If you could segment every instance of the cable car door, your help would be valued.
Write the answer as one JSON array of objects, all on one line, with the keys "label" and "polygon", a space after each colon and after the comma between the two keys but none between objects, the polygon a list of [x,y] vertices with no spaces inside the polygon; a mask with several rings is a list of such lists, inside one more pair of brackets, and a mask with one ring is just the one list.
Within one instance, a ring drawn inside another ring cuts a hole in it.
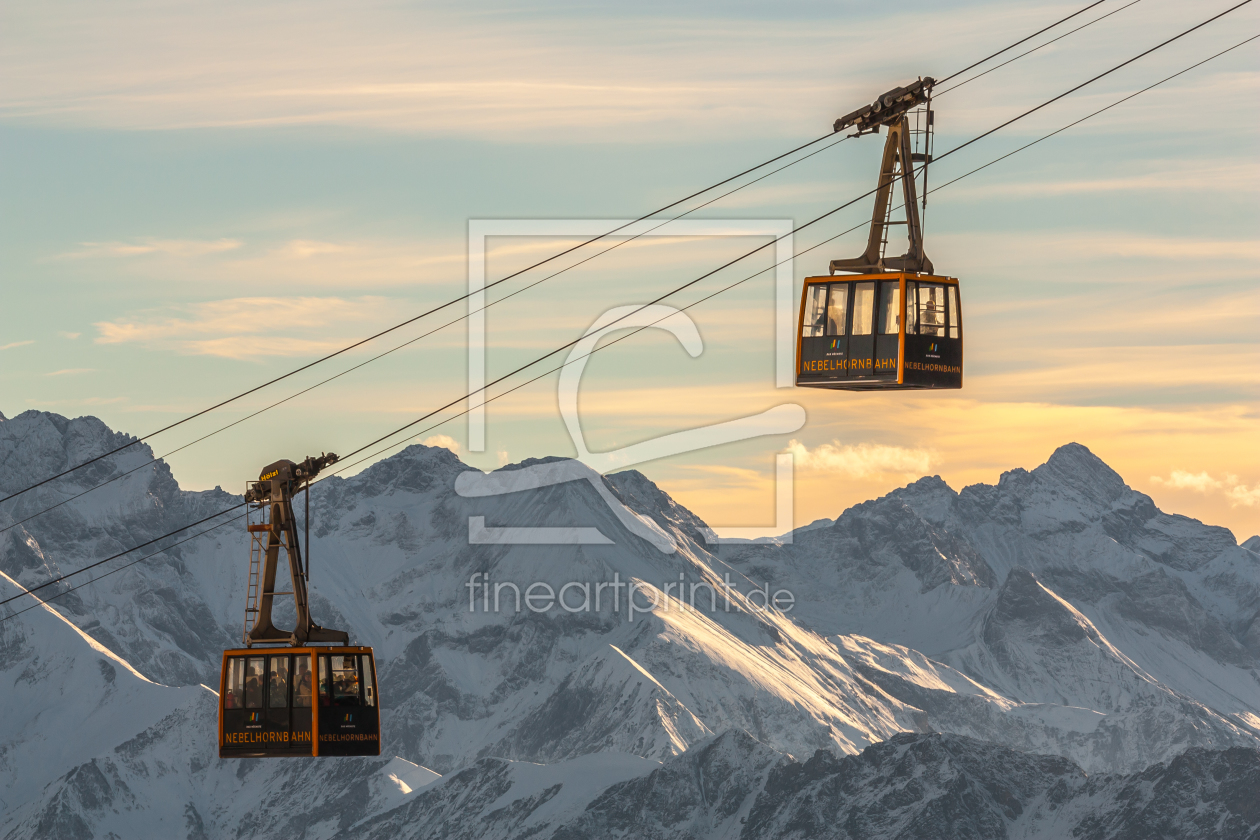
[{"label": "cable car door", "polygon": [[808,285],[805,298],[800,343],[801,364],[799,374],[809,376],[817,376],[828,380],[847,376],[849,352],[847,330],[849,301],[851,283],[842,282],[832,283],[819,282]]},{"label": "cable car door", "polygon": [[321,756],[375,756],[380,754],[379,706],[373,656],[369,653],[334,652],[318,654],[319,709],[318,714],[319,742],[318,751]]},{"label": "cable car door", "polygon": [[872,375],[875,350],[875,338],[874,333],[876,285],[875,281],[861,281],[845,285],[852,285],[850,309],[851,321],[848,338],[848,363],[847,370],[849,378],[864,378]]},{"label": "cable car door", "polygon": [[872,376],[895,383],[898,375],[901,342],[900,329],[903,317],[901,304],[902,298],[901,290],[902,280],[899,278],[891,280],[884,280],[879,283],[878,306],[876,317],[875,353]]}]

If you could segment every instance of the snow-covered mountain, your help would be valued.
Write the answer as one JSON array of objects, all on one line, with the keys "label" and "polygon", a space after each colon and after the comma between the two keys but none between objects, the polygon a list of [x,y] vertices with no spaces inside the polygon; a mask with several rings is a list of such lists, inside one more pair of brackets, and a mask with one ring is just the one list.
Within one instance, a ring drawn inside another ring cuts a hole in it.
[{"label": "snow-covered mountain", "polygon": [[[1153,838],[1255,838],[1260,822],[1254,795],[1260,784],[1260,753],[1240,748],[1221,752],[1196,750],[1135,775],[1101,774],[1089,776],[1067,759],[1026,754],[959,736],[903,734],[849,757],[820,751],[803,763],[781,755],[738,730],[709,739],[645,774],[614,782],[618,768],[591,766],[588,757],[545,767],[489,758],[412,796],[403,806],[360,822],[337,837],[370,840],[418,840],[433,837],[467,840],[632,838],[636,840],[870,840],[881,838],[949,840],[1057,840],[1067,837],[1149,840]],[[594,781],[606,787],[593,795]]]},{"label": "snow-covered mountain", "polygon": [[[792,541],[707,548],[705,524],[636,471],[601,477],[578,468],[578,480],[499,495],[459,495],[460,476],[474,472],[446,450],[415,445],[349,479],[327,478],[312,491],[313,610],[323,625],[351,629],[353,640],[376,648],[381,681],[385,754],[380,760],[218,761],[212,701],[220,651],[241,638],[247,546],[242,526],[229,524],[0,624],[1,664],[22,709],[0,728],[0,837],[95,836],[161,823],[178,836],[372,837],[414,823],[431,829],[409,836],[618,836],[617,821],[592,822],[616,789],[638,786],[640,799],[607,808],[645,807],[667,768],[704,774],[699,806],[663,803],[657,837],[808,836],[754,802],[788,802],[794,794],[774,780],[789,767],[863,767],[871,794],[893,795],[892,763],[861,764],[889,744],[925,763],[932,749],[967,755],[988,749],[1072,779],[1073,827],[1121,806],[1088,785],[1162,764],[1167,773],[1191,747],[1201,765],[1260,748],[1260,557],[1226,531],[1159,511],[1083,447],[1072,444],[1034,471],[1012,470],[999,484],[954,491],[931,477],[796,532]],[[29,587],[229,507],[239,496],[181,491],[166,467],[139,445],[0,506],[0,529],[64,501],[64,505],[0,533],[0,585]],[[0,496],[128,440],[96,420],[30,412],[0,423]],[[624,598],[584,609],[518,610],[510,586],[571,584],[568,605],[612,580],[638,585],[640,611],[631,614]],[[511,527],[596,528],[603,540],[576,545],[504,544],[472,536]],[[763,584],[795,594],[793,611],[766,610],[749,593]],[[473,801],[489,821],[480,835],[442,809]],[[893,837],[910,825],[890,816],[848,836]],[[1043,809],[1034,786],[1015,795],[1024,810]],[[503,474],[555,466],[550,459],[506,467]],[[502,587],[502,608],[486,610],[494,586]],[[134,469],[104,487],[73,499],[93,484]],[[695,586],[695,609],[678,601]],[[93,737],[65,738],[78,725]]]}]

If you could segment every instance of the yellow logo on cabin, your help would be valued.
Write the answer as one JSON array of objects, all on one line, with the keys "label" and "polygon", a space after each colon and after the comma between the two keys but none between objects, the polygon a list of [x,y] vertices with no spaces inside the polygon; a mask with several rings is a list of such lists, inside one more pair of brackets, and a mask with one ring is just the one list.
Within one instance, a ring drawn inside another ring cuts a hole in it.
[{"label": "yellow logo on cabin", "polygon": [[274,478],[278,475],[279,470],[275,470],[271,472],[264,475],[260,476],[260,481],[265,481]]}]

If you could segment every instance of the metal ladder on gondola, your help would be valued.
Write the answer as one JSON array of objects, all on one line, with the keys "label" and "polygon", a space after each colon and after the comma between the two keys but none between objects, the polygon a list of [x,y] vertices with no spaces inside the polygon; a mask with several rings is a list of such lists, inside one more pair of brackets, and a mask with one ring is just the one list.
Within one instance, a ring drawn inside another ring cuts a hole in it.
[{"label": "metal ladder on gondola", "polygon": [[[271,528],[270,523],[265,521],[260,523],[248,523],[247,527],[251,542],[243,634],[244,642],[247,647],[251,646],[249,632],[256,622],[259,611],[259,594],[262,559],[266,550],[265,539]],[[264,520],[268,519],[269,506],[262,506],[260,512]]]},{"label": "metal ladder on gondola", "polygon": [[[931,160],[931,135],[933,123],[930,96],[935,79],[924,77],[906,86],[894,89],[877,98],[875,102],[838,119],[832,128],[836,133],[852,127],[857,130],[856,136],[888,130],[875,193],[876,197],[865,251],[857,258],[830,261],[829,273],[834,274],[839,271],[861,274],[892,272],[932,274],[932,265],[923,250],[923,235],[915,176],[922,175],[926,191],[926,169]],[[906,226],[909,245],[905,255],[894,257],[886,256],[889,226]],[[894,192],[902,192],[905,221],[891,221],[891,208]],[[911,111],[915,112],[916,126],[912,131],[908,117]],[[920,108],[927,122],[919,129]],[[923,142],[923,152],[915,151],[920,138]],[[917,170],[914,163],[922,163],[923,167]]]}]

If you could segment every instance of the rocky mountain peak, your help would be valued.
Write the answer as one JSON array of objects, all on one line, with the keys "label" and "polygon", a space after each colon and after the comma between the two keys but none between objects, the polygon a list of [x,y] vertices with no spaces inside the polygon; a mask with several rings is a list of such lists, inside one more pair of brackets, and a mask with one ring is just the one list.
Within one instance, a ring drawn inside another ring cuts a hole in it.
[{"label": "rocky mountain peak", "polygon": [[626,470],[605,476],[605,481],[622,503],[632,510],[651,518],[664,528],[676,527],[699,545],[706,545],[705,534],[709,529],[706,522],[675,500],[639,471],[635,470]]},{"label": "rocky mountain peak", "polygon": [[943,524],[958,495],[939,475],[923,477],[908,485],[892,492],[889,496],[898,499],[920,516],[936,525]]},{"label": "rocky mountain peak", "polygon": [[508,464],[498,468],[497,472],[502,472],[519,470],[538,465],[542,465],[572,460],[574,459],[562,456],[545,456],[541,458],[527,458],[519,462]]},{"label": "rocky mountain peak", "polygon": [[399,490],[420,493],[426,492],[436,486],[449,488],[455,476],[472,468],[466,465],[449,449],[414,443],[392,457],[381,460],[346,481],[346,490],[357,492],[369,498]]},{"label": "rocky mountain peak", "polygon": [[1254,535],[1242,543],[1241,542],[1241,547],[1256,553],[1260,554],[1260,535]]},{"label": "rocky mountain peak", "polygon": [[875,500],[864,502],[845,511],[830,528],[798,534],[801,544],[807,546],[827,540],[837,554],[852,558],[867,558],[885,566],[901,565],[913,572],[925,592],[943,584],[990,587],[996,586],[997,580],[992,570],[973,546],[944,524],[957,495],[939,477],[928,477]]},{"label": "rocky mountain peak", "polygon": [[[11,491],[43,478],[52,472],[57,472],[133,441],[133,436],[113,431],[96,417],[80,417],[72,419],[50,412],[29,410],[7,421],[0,429],[0,488]],[[140,443],[58,481],[57,485],[89,486],[99,483],[120,468],[125,468],[154,459],[153,452],[147,444]]]},{"label": "rocky mountain peak", "polygon": [[1074,442],[1058,447],[1045,464],[1032,471],[1033,476],[1057,483],[1097,500],[1111,502],[1130,490],[1121,476],[1083,445]]}]

